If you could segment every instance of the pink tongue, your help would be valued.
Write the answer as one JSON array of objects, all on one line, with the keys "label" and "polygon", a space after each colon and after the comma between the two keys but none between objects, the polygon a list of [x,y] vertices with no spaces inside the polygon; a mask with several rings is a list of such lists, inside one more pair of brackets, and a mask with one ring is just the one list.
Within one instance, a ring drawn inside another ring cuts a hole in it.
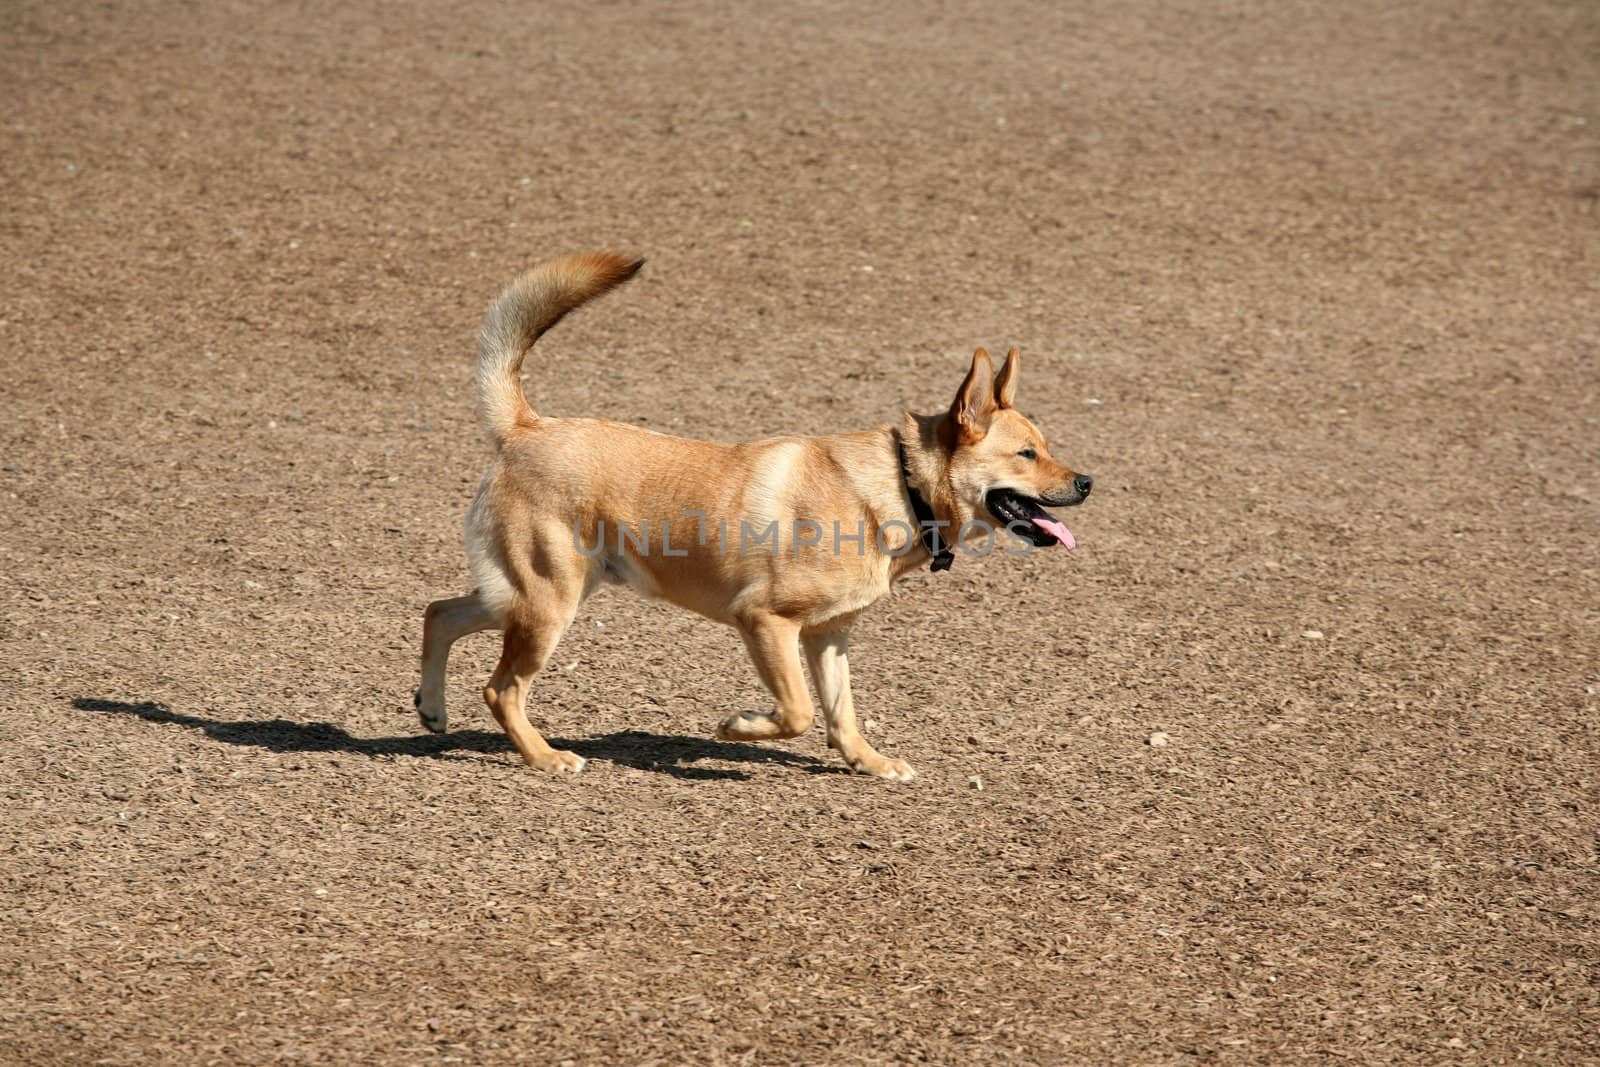
[{"label": "pink tongue", "polygon": [[1040,517],[1031,518],[1033,524],[1050,534],[1069,550],[1075,547],[1075,539],[1072,534],[1064,524],[1052,518]]}]

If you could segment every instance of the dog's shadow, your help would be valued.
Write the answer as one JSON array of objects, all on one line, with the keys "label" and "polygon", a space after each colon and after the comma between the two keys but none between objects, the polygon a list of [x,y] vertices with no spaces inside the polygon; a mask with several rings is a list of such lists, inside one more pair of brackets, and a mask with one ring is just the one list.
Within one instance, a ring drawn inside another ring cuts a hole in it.
[{"label": "dog's shadow", "polygon": [[[158,702],[130,702],[80,697],[71,701],[78,710],[132,716],[149,722],[198,729],[214,741],[282,753],[341,752],[372,758],[402,756],[443,759],[458,758],[457,753],[498,754],[515,751],[503,733],[472,729],[447,733],[360,738],[331,723],[283,720],[231,721],[181,714]],[[723,779],[747,780],[751,775],[735,768],[696,765],[699,760],[777,763],[799,767],[813,774],[844,773],[842,769],[806,755],[737,742],[721,742],[681,735],[658,735],[629,730],[583,739],[549,738],[551,744],[583,756],[690,780]]]}]

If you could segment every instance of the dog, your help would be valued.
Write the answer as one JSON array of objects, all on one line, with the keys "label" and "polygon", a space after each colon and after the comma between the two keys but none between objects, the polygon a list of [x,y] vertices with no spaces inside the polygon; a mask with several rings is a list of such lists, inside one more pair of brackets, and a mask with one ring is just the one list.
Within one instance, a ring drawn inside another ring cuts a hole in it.
[{"label": "dog", "polygon": [[623,584],[737,629],[777,709],[730,715],[715,730],[718,739],[751,742],[799,737],[813,725],[813,709],[801,663],[807,663],[825,718],[828,745],[856,772],[904,782],[914,776],[907,762],[877,753],[860,733],[850,687],[847,646],[854,621],[902,575],[928,562],[935,571],[950,567],[956,552],[1005,532],[1007,553],[1074,543],[1073,534],[1044,507],[1080,505],[1093,481],[1052,459],[1041,431],[1015,408],[1020,356],[1013,347],[997,375],[987,352],[978,348],[949,408],[863,431],[816,437],[786,436],[739,444],[708,443],[598,419],[536,415],[520,387],[522,363],[538,338],[572,310],[634,277],[644,261],[593,251],[549,261],[522,274],[495,300],[481,328],[477,381],[480,420],[498,452],[467,513],[466,548],[476,590],[426,607],[417,710],[424,728],[446,730],[445,669],[451,645],[468,633],[503,630],[502,651],[482,697],[528,766],[552,773],[581,772],[583,758],[550,746],[525,716],[529,689],[587,596],[603,583]]}]

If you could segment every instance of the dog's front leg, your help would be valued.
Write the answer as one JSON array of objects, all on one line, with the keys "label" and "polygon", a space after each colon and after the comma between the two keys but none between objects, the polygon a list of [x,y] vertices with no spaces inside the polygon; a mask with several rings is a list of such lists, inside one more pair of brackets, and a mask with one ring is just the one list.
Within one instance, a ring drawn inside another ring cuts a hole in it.
[{"label": "dog's front leg", "polygon": [[811,728],[814,711],[806,686],[798,649],[799,625],[778,615],[760,615],[741,620],[738,627],[760,676],[777,701],[776,713],[746,711],[730,716],[717,726],[716,735],[721,740],[770,740],[796,737]]},{"label": "dog's front leg", "polygon": [[912,768],[903,760],[887,758],[876,752],[859,733],[850,686],[847,652],[849,632],[847,628],[826,633],[805,635],[802,640],[826,721],[829,746],[839,751],[850,767],[857,772],[900,781],[910,780],[914,775]]}]

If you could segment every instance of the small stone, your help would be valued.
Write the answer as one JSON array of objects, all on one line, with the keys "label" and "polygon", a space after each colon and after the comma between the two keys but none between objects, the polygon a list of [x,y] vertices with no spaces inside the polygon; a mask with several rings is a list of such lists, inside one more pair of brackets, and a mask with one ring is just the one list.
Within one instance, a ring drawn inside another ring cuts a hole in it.
[{"label": "small stone", "polygon": [[1324,639],[1324,634],[1321,630],[1310,629],[1302,632],[1300,637],[1310,640],[1320,640]]},{"label": "small stone", "polygon": [[865,719],[861,725],[863,732],[868,732],[876,730],[878,724],[873,719]]},{"label": "small stone", "polygon": [[1147,744],[1151,747],[1166,747],[1170,742],[1170,737],[1167,733],[1160,731],[1155,731],[1147,738]]},{"label": "small stone", "polygon": [[975,775],[968,778],[969,785],[975,790],[982,791],[984,787],[983,782],[980,776]]}]

